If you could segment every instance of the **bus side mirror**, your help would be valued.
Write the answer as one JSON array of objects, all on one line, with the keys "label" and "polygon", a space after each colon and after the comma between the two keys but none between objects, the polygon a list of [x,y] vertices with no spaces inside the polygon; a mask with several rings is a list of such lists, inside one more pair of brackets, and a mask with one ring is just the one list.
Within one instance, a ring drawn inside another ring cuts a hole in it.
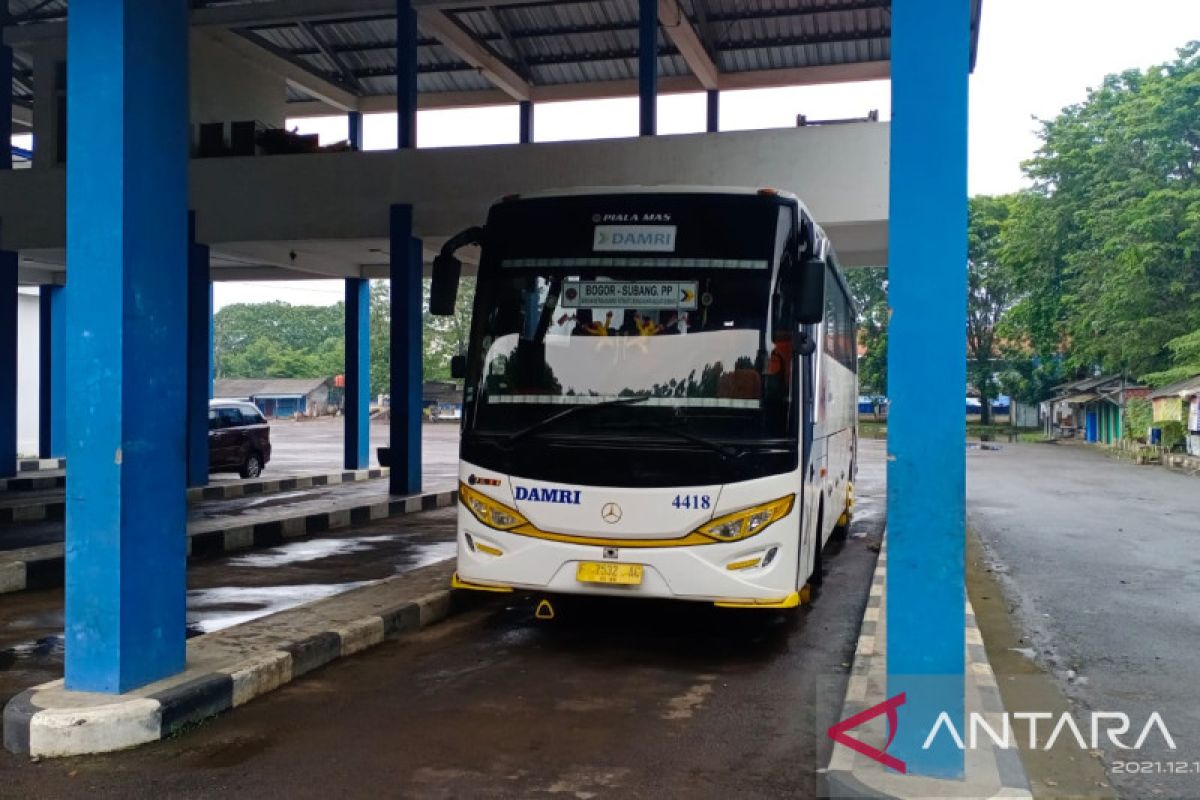
[{"label": "bus side mirror", "polygon": [[440,254],[434,258],[430,291],[430,314],[437,316],[452,316],[455,312],[459,280],[461,275],[462,264],[454,255]]},{"label": "bus side mirror", "polygon": [[823,319],[826,275],[826,263],[821,259],[814,258],[803,261],[799,268],[800,272],[798,284],[799,295],[796,301],[796,321],[803,325],[820,323]]},{"label": "bus side mirror", "polygon": [[451,358],[450,367],[451,378],[457,380],[466,378],[467,359],[465,355],[456,355]]}]

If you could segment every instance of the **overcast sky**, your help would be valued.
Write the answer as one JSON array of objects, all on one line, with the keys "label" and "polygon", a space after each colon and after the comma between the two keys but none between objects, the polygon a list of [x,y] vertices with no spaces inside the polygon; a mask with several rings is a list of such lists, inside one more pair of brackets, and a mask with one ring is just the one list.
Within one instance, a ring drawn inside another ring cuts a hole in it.
[{"label": "overcast sky", "polygon": [[[1141,0],[1132,7],[1128,0],[985,0],[977,66],[971,81],[971,113],[969,191],[974,195],[1016,191],[1025,185],[1019,165],[1038,148],[1036,118],[1050,118],[1065,106],[1078,102],[1108,74],[1170,60],[1189,38],[1200,38],[1200,0]],[[723,130],[794,126],[797,112],[819,119],[863,116],[877,108],[885,120],[890,116],[889,82],[875,81],[858,84],[733,92],[722,95],[721,124]],[[637,99],[626,99],[538,105],[535,114],[535,141],[633,136],[637,133]],[[481,109],[421,111],[418,122],[418,147],[432,147],[517,142],[516,106]],[[343,298],[340,281],[259,284],[217,283],[216,307],[235,302],[256,302],[278,299],[297,304],[331,304]],[[704,94],[664,96],[659,104],[659,129],[662,134],[703,131],[705,123]],[[372,115],[365,120],[365,146],[369,149],[392,149],[396,144],[395,115]],[[325,143],[346,139],[345,118],[290,121],[304,132],[320,133]]]}]

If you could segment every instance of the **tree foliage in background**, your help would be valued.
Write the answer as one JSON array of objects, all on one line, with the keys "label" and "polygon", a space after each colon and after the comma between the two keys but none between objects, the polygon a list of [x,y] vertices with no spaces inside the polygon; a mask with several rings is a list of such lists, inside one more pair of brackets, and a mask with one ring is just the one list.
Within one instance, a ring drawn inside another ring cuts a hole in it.
[{"label": "tree foliage in background", "polygon": [[342,372],[344,359],[344,304],[325,307],[296,306],[281,302],[254,304],[234,304],[221,309],[214,317],[214,349],[216,378],[254,377],[289,378],[328,377]]},{"label": "tree foliage in background", "polygon": [[[266,303],[229,305],[217,312],[214,319],[214,344],[217,378],[328,378],[344,373],[345,340],[344,335],[345,307],[341,302],[331,306],[296,306],[279,301]],[[474,279],[464,279],[460,287],[457,311],[453,317],[434,317],[428,313],[429,282],[424,284],[423,327],[424,380],[447,380],[450,376],[450,357],[466,349],[474,289]],[[388,393],[390,378],[390,288],[387,281],[372,281],[370,289],[371,372],[371,395]]]},{"label": "tree foliage in background", "polygon": [[887,267],[872,267],[847,270],[846,277],[853,299],[859,310],[859,340],[866,352],[858,361],[860,390],[865,394],[887,396],[887,331],[889,315],[887,296]]},{"label": "tree foliage in background", "polygon": [[968,207],[968,254],[967,337],[968,381],[980,394],[982,424],[990,424],[992,412],[991,401],[999,395],[996,379],[998,351],[997,333],[1001,319],[1011,305],[1014,292],[1014,275],[1002,257],[1003,237],[1014,202],[1010,196],[989,197],[981,196],[970,199]]},{"label": "tree foliage in background", "polygon": [[1144,375],[1142,379],[1156,388],[1175,382],[1185,380],[1200,374],[1200,329],[1168,341],[1166,346],[1171,355],[1171,368]]},{"label": "tree foliage in background", "polygon": [[472,309],[475,291],[475,279],[465,277],[460,280],[454,315],[442,317],[429,314],[430,281],[425,281],[423,308],[425,337],[424,375],[426,380],[450,380],[450,361],[453,356],[466,353],[470,332]]},{"label": "tree foliage in background", "polygon": [[1171,361],[1178,351],[1167,344],[1200,330],[1200,42],[1183,48],[1174,62],[1142,71],[1132,70],[1109,77],[1080,104],[1068,107],[1055,119],[1042,123],[1042,146],[1025,168],[1035,183],[1033,192],[1017,204],[1006,253],[1019,277],[1023,297],[1014,308],[1010,326],[1028,337],[1029,345],[1044,355],[1059,349],[1067,367],[1144,375],[1183,365]]}]

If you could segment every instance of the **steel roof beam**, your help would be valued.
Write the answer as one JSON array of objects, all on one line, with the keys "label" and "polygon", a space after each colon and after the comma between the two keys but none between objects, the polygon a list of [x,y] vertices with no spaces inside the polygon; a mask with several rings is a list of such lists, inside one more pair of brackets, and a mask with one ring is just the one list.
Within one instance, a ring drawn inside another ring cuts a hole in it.
[{"label": "steel roof beam", "polygon": [[512,35],[506,23],[501,16],[501,11],[496,8],[489,8],[488,13],[500,36],[512,51],[522,75],[528,79],[530,71],[524,52],[519,44]]},{"label": "steel roof beam", "polygon": [[716,90],[719,80],[719,71],[717,67],[678,0],[658,0],[658,18],[661,27],[687,63],[689,68],[706,90]]},{"label": "steel roof beam", "polygon": [[420,10],[418,14],[418,27],[438,39],[442,44],[477,70],[491,82],[515,100],[522,101],[529,100],[531,96],[531,87],[528,81],[507,64],[491,49],[445,12],[434,10]]},{"label": "steel roof beam", "polygon": [[[832,42],[888,39],[888,33],[884,31],[872,31],[843,36],[824,35],[819,36],[783,37],[778,39],[740,42],[725,48],[720,52],[727,53],[743,50],[773,47],[791,47],[822,44]],[[636,48],[619,49],[580,54],[560,54],[528,57],[527,61],[531,67],[601,62],[606,61],[632,61],[639,56]],[[474,65],[466,62],[421,65],[418,72],[425,74],[471,71],[479,69]],[[389,67],[356,69],[353,73],[359,78],[384,77],[392,74]],[[720,73],[716,85],[711,87],[700,84],[697,76],[698,88],[719,88],[726,78],[744,73]],[[659,50],[659,55],[676,56],[681,53],[671,45]],[[586,86],[588,81],[577,85]]]},{"label": "steel roof beam", "polygon": [[308,22],[299,23],[300,29],[313,41],[319,53],[326,58],[345,81],[359,93],[363,93],[363,88],[354,75],[336,51],[333,50],[321,34]]},{"label": "steel roof beam", "polygon": [[[790,86],[842,83],[886,79],[891,75],[888,60],[875,61],[810,67],[775,69],[733,73],[722,73],[719,88],[723,91]],[[637,96],[638,85],[636,79],[570,84],[539,85],[532,87],[531,100],[536,103],[601,99]],[[498,106],[513,103],[512,98],[498,90],[439,92],[423,92],[419,97],[420,108],[460,108]],[[659,78],[659,95],[698,92],[703,89],[694,76],[690,75],[664,76]],[[360,111],[365,114],[395,112],[395,95],[371,95],[360,99]],[[326,105],[315,102],[294,102],[289,104],[289,116],[333,116]]]}]

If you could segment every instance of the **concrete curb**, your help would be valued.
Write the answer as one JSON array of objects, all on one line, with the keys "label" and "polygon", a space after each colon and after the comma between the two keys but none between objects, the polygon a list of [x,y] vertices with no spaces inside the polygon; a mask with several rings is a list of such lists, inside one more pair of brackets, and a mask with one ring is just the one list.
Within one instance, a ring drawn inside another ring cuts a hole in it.
[{"label": "concrete curb", "polygon": [[[983,748],[967,752],[964,779],[947,780],[901,775],[887,771],[880,764],[835,743],[824,775],[824,796],[830,798],[907,798],[911,797],[998,798],[1033,798],[1030,785],[1017,749]],[[864,710],[886,698],[886,611],[887,541],[886,532],[876,567],[842,707],[841,720]],[[997,682],[989,662],[970,601],[966,599],[966,710],[995,714],[1004,712],[1004,706]]]},{"label": "concrete curb", "polygon": [[[410,598],[383,604],[371,600],[372,612],[356,618],[331,622],[330,627],[295,639],[275,642],[252,657],[232,660],[194,677],[186,673],[164,682],[165,688],[119,697],[65,691],[62,680],[29,689],[10,700],[3,714],[4,746],[10,752],[38,757],[62,757],[117,751],[165,738],[187,726],[244,704],[326,664],[439,622],[455,611],[449,587]],[[356,593],[378,597],[381,593],[401,591],[411,572],[366,587],[235,627],[270,630],[274,618],[321,615],[322,609],[354,603]],[[189,645],[189,661],[208,637],[231,638],[236,628],[194,639]],[[453,566],[449,561],[428,567],[447,587]]]},{"label": "concrete curb", "polygon": [[[353,483],[386,477],[391,471],[385,468],[375,468],[367,470],[351,470],[286,478],[262,478],[191,488],[187,490],[188,503],[234,499],[244,497],[266,495],[296,490]],[[63,520],[65,513],[65,498],[57,498],[20,504],[0,505],[0,524]],[[10,479],[0,482],[0,490],[26,491],[40,489],[52,489],[65,486],[65,475],[41,478],[31,477]]]},{"label": "concrete curb", "polygon": [[58,458],[56,459],[22,459],[17,462],[17,471],[22,472],[65,469],[65,458]]},{"label": "concrete curb", "polygon": [[65,487],[65,474],[49,474],[45,475],[31,474],[4,479],[0,479],[0,492],[21,492],[57,489]]},{"label": "concrete curb", "polygon": [[[215,558],[234,551],[277,546],[287,540],[399,516],[453,506],[457,500],[457,489],[369,502],[363,502],[299,516],[283,513],[240,524],[240,517],[195,523],[188,529],[188,557],[195,560]],[[64,584],[64,544],[56,543],[0,553],[0,594],[58,587]]]},{"label": "concrete curb", "polygon": [[389,476],[390,470],[385,467],[360,470],[350,470],[285,478],[262,478],[188,488],[188,502],[231,499],[245,497],[365,481]]}]

